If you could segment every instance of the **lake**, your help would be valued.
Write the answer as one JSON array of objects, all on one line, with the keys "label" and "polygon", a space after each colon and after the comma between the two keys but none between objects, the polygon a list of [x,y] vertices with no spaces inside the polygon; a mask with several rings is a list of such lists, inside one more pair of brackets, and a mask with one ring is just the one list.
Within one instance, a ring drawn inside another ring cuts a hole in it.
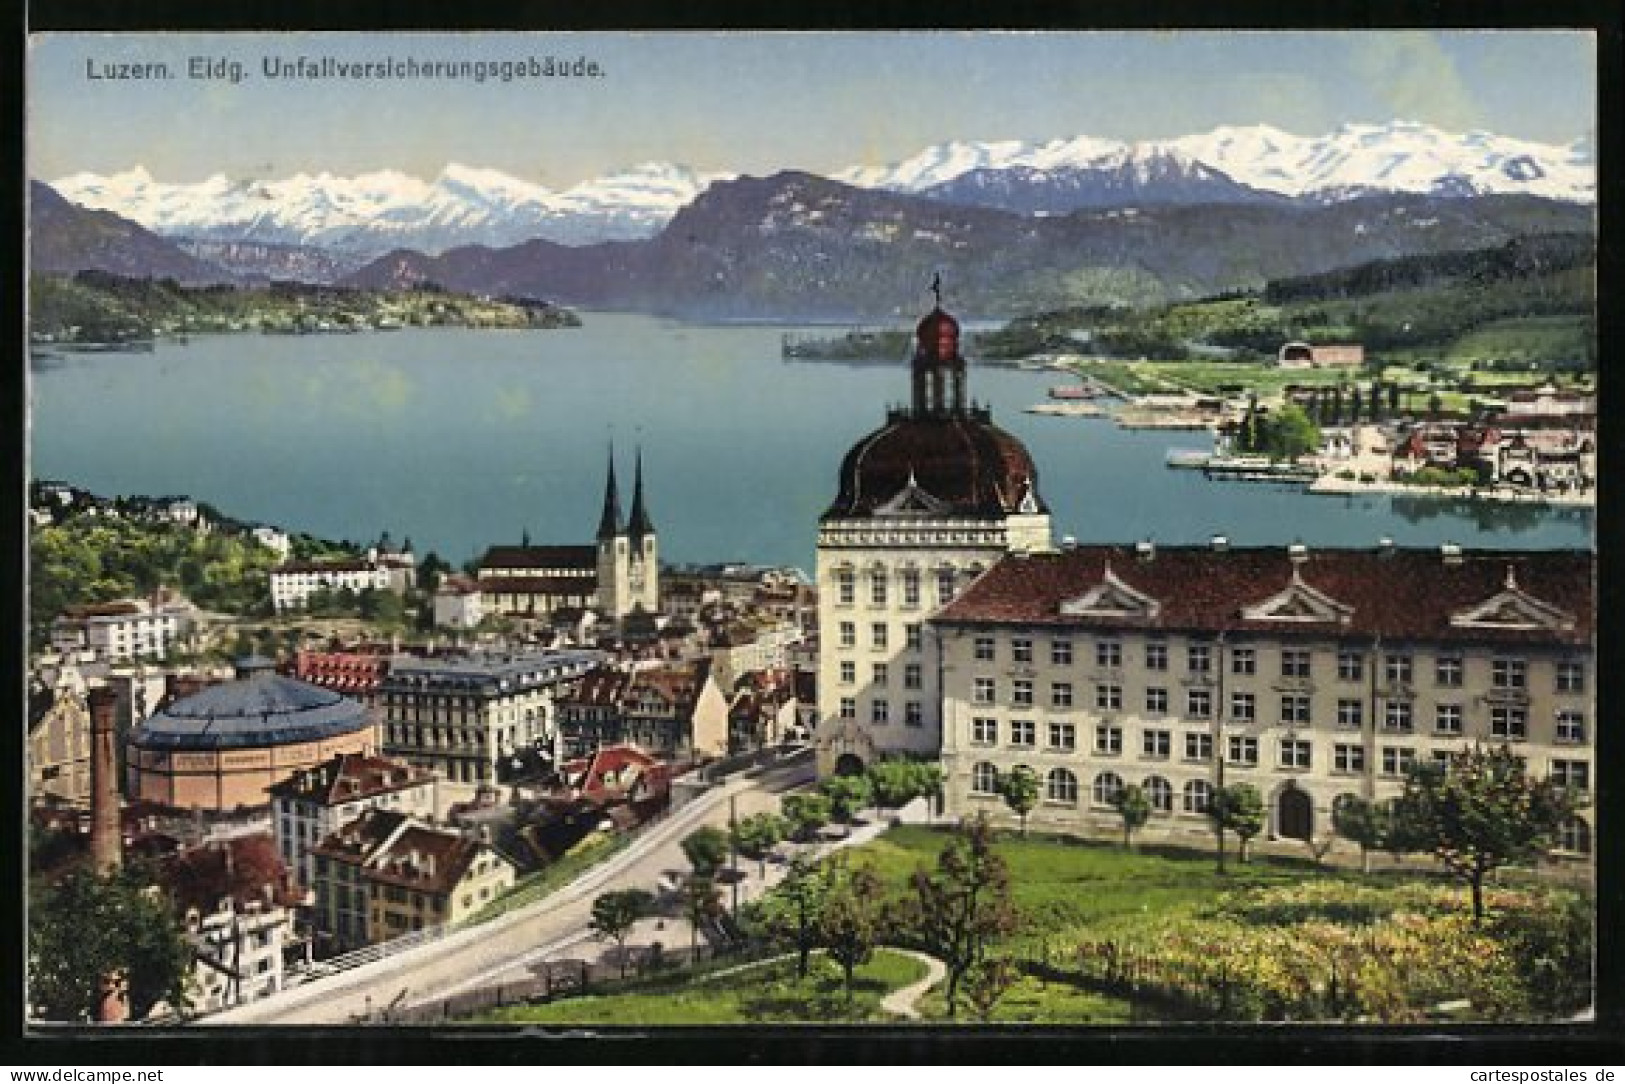
[{"label": "lake", "polygon": [[[630,503],[633,445],[644,447],[647,499],[667,561],[736,561],[812,568],[816,519],[835,495],[838,465],[848,446],[909,395],[906,363],[850,365],[780,361],[780,328],[756,325],[696,326],[641,315],[584,313],[581,330],[507,332],[448,329],[310,336],[222,335],[159,343],[151,353],[66,355],[31,369],[31,476],[65,481],[101,494],[191,495],[231,515],[333,538],[369,541],[384,531],[459,563],[494,544],[590,542],[600,513],[607,446],[615,440],[624,508]],[[1225,533],[1234,545],[1303,542],[1312,546],[1369,546],[1385,535],[1401,544],[1512,548],[1590,547],[1594,524],[1591,512],[1380,496],[1321,497],[1278,486],[1206,481],[1199,472],[1165,469],[1168,449],[1209,447],[1205,432],[1119,431],[1108,421],[1024,414],[1061,375],[972,366],[968,388],[1033,454],[1059,539],[1188,543]]]}]

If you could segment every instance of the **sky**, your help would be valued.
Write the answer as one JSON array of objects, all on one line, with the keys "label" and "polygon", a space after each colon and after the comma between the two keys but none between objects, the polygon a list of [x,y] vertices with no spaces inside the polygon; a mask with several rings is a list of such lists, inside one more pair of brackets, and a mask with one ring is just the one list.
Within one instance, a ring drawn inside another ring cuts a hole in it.
[{"label": "sky", "polygon": [[[556,189],[646,161],[670,161],[699,170],[767,174],[787,167],[822,172],[890,163],[947,140],[1043,140],[1084,135],[1127,140],[1176,137],[1225,125],[1269,124],[1303,136],[1324,134],[1344,124],[1414,120],[1457,132],[1475,129],[1557,145],[1595,137],[1595,37],[1586,31],[1040,32],[265,34],[40,34],[30,39],[27,91],[29,174],[45,181],[82,171],[112,173],[141,165],[162,182],[193,182],[219,173],[235,181],[393,169],[431,180],[449,163],[493,169]],[[491,80],[272,78],[263,65],[302,57],[343,61],[590,59],[602,68],[597,78]],[[193,59],[242,63],[243,81],[191,77]],[[107,78],[125,64],[163,64],[169,78],[138,80]]]}]

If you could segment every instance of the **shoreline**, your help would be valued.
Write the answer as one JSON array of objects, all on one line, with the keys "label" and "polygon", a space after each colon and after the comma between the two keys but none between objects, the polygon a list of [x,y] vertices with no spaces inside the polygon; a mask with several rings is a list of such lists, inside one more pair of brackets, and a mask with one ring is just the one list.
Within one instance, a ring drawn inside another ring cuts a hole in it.
[{"label": "shoreline", "polygon": [[1305,487],[1310,494],[1333,496],[1381,495],[1428,497],[1442,499],[1487,501],[1501,503],[1550,505],[1554,507],[1596,509],[1595,492],[1585,495],[1557,495],[1502,488],[1448,487],[1412,485],[1391,481],[1362,482],[1357,479],[1341,479],[1332,474],[1323,474]]}]

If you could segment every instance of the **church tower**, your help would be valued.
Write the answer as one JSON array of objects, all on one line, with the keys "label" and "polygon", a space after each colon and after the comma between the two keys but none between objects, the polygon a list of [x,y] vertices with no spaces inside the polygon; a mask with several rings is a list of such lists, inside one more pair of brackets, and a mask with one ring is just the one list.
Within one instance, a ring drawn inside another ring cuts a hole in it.
[{"label": "church tower", "polygon": [[612,446],[609,453],[603,508],[596,537],[598,592],[598,610],[607,617],[618,618],[630,609],[628,566],[629,562],[628,541],[620,507]]},{"label": "church tower", "polygon": [[816,557],[819,615],[818,725],[815,737],[820,774],[859,770],[882,756],[938,757],[942,746],[940,652],[929,618],[1004,554],[1051,549],[1050,518],[1038,490],[1036,466],[1020,441],[992,423],[989,410],[970,401],[958,319],[942,309],[940,278],[930,286],[937,302],[917,326],[910,368],[911,405],[889,410],[883,426],[856,442],[841,464],[838,496],[820,520]]},{"label": "church tower", "polygon": [[636,452],[634,494],[627,531],[629,559],[628,566],[628,593],[632,605],[652,614],[659,611],[659,568],[657,535],[645,505],[641,450],[640,446]]}]

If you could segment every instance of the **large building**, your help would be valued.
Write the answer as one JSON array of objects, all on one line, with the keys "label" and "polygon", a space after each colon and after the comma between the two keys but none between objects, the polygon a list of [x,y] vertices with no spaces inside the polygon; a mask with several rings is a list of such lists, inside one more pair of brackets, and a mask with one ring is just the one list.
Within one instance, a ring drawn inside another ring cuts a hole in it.
[{"label": "large building", "polygon": [[52,622],[51,641],[54,650],[65,655],[88,650],[98,660],[118,662],[140,659],[161,659],[168,656],[172,646],[191,629],[193,608],[183,602],[139,599],[127,599],[113,602],[69,607]]},{"label": "large building", "polygon": [[852,770],[888,753],[935,756],[943,744],[935,643],[926,619],[1009,552],[1043,552],[1051,547],[1050,517],[1038,490],[1036,466],[1020,441],[993,424],[988,410],[968,400],[958,321],[939,306],[918,323],[911,367],[911,405],[887,412],[886,423],[854,444],[841,464],[838,496],[820,520],[817,547],[820,721],[815,739],[820,771]]},{"label": "large building", "polygon": [[314,870],[309,851],[320,841],[370,808],[385,808],[432,821],[437,813],[437,779],[433,774],[411,765],[359,754],[343,754],[314,767],[296,773],[270,789],[273,827],[278,850],[288,869],[293,872],[302,886],[309,887],[314,884]]},{"label": "large building", "polygon": [[666,760],[692,760],[720,756],[728,752],[728,700],[713,675],[709,659],[678,663],[637,664],[631,667],[601,667],[587,674],[559,698],[558,721],[565,756],[586,756],[603,747],[630,744]]},{"label": "large building", "polygon": [[554,699],[559,686],[593,669],[604,657],[593,650],[395,658],[380,691],[384,754],[431,770],[452,783],[476,784],[497,782],[500,768],[521,752],[554,743]]},{"label": "large building", "polygon": [[602,512],[594,544],[533,546],[526,537],[519,546],[491,546],[480,562],[477,579],[481,613],[528,618],[546,617],[559,610],[595,610],[607,619],[618,620],[636,612],[655,614],[660,610],[660,579],[657,535],[645,502],[641,450],[636,457],[634,491],[630,516],[623,519],[613,459],[609,461]]},{"label": "large building", "polygon": [[[1594,786],[1593,557],[1581,552],[1464,552],[1457,548],[1312,551],[1306,548],[1158,547],[1144,543],[1007,557],[934,618],[943,677],[945,791],[951,812],[1008,817],[996,779],[1024,764],[1043,787],[1031,823],[1065,832],[1121,827],[1111,801],[1125,785],[1139,785],[1152,803],[1152,832],[1210,832],[1205,812],[1220,783],[1250,782],[1264,796],[1271,838],[1310,840],[1332,835],[1332,805],[1345,795],[1378,800],[1398,795],[1410,765],[1476,745],[1510,744],[1538,777],[1550,776],[1588,798]],[[1558,850],[1589,854],[1593,824],[1584,810],[1564,828]]]},{"label": "large building", "polygon": [[294,773],[345,753],[372,753],[376,747],[375,729],[363,706],[331,691],[276,674],[269,659],[250,658],[239,662],[237,680],[206,688],[168,704],[136,727],[128,738],[126,765],[129,798],[172,808],[224,813],[241,808],[264,808],[269,802],[269,788]]}]

